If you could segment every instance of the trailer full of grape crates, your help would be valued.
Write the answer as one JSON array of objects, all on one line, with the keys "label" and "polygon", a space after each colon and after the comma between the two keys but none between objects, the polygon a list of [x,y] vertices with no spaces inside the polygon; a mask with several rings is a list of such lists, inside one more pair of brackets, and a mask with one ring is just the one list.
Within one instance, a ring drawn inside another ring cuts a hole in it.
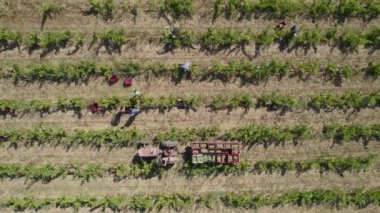
[{"label": "trailer full of grape crates", "polygon": [[191,145],[192,163],[195,164],[207,163],[226,164],[224,163],[232,164],[236,164],[240,162],[240,150],[241,146],[240,142],[234,141],[210,141],[208,142],[193,142]]}]

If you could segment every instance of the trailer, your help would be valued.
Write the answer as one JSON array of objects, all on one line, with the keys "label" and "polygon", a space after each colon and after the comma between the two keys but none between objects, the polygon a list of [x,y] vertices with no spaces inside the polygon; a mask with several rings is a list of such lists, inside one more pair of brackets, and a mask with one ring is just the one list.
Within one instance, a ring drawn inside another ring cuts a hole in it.
[{"label": "trailer", "polygon": [[192,164],[212,163],[221,164],[236,164],[240,162],[240,155],[241,143],[236,141],[211,141],[207,142],[193,142],[191,146]]}]

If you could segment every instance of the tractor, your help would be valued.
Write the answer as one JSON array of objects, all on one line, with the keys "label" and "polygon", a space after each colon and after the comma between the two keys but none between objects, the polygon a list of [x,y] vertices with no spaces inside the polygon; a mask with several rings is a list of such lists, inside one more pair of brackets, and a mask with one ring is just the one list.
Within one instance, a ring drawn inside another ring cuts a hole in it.
[{"label": "tractor", "polygon": [[162,150],[161,157],[160,155],[159,161],[159,165],[164,166],[171,165],[175,164],[178,160],[178,157],[179,153],[177,148],[178,144],[178,142],[176,141],[163,141],[160,145],[160,150]]},{"label": "tractor", "polygon": [[138,157],[143,161],[155,161],[161,166],[168,166],[173,165],[178,161],[178,157],[179,153],[177,147],[179,142],[175,141],[165,141],[160,144],[159,148],[153,147],[149,145],[149,142],[145,141],[141,142],[140,141],[140,146],[137,152]]}]

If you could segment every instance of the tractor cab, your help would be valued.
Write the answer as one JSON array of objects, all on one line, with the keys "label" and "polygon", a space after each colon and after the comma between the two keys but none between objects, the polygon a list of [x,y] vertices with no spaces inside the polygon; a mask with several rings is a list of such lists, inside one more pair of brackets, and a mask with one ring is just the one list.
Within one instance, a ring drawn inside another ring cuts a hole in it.
[{"label": "tractor cab", "polygon": [[139,158],[143,161],[151,161],[156,159],[160,156],[162,152],[160,149],[152,147],[148,141],[144,140],[143,140],[138,143],[138,146],[139,148],[137,154]]},{"label": "tractor cab", "polygon": [[162,166],[172,165],[176,163],[178,161],[178,157],[179,153],[177,148],[178,144],[178,141],[165,141],[160,144],[160,149],[162,152],[161,157],[159,161],[159,164]]}]

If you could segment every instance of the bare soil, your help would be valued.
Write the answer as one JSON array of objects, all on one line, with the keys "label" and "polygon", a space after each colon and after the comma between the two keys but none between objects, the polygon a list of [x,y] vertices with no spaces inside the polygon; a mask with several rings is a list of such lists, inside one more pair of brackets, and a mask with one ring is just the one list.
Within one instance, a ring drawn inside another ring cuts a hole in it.
[{"label": "bare soil", "polygon": [[[130,163],[137,153],[137,147],[111,149],[104,147],[99,149],[79,146],[68,149],[61,146],[54,147],[49,145],[28,147],[20,146],[16,149],[9,147],[4,143],[0,149],[0,153],[2,157],[2,162],[15,163],[19,163],[24,164],[25,162],[37,164],[41,164],[49,162],[55,164],[62,164],[75,163],[80,164],[91,163],[105,164],[126,163]],[[244,147],[241,159],[248,160],[253,163],[262,160],[293,160],[295,161],[315,159],[321,157],[334,156],[364,156],[370,153],[376,153],[380,152],[380,143],[373,141],[366,145],[360,142],[350,142],[342,145],[334,144],[330,141],[326,140],[307,140],[295,145],[291,142],[287,142],[278,146],[272,145],[268,147],[261,145],[256,145],[252,147]],[[179,147],[180,152],[185,152],[185,147],[191,144],[186,144]]]},{"label": "bare soil", "polygon": [[[130,12],[123,12],[121,5],[122,1],[114,1],[118,3],[112,20],[104,21],[101,16],[97,17],[93,15],[82,15],[81,10],[89,9],[89,3],[85,0],[69,0],[60,4],[66,9],[58,15],[53,15],[51,19],[47,19],[43,29],[55,30],[70,29],[81,29],[87,31],[93,31],[97,29],[112,28],[124,28],[128,30],[139,30],[144,29],[144,32],[149,32],[153,30],[161,30],[165,27],[173,25],[188,28],[206,29],[210,27],[227,27],[237,29],[246,29],[255,30],[271,29],[275,27],[279,20],[274,20],[259,18],[244,19],[240,20],[236,16],[231,20],[224,19],[223,15],[212,22],[213,16],[213,1],[194,1],[194,16],[190,19],[181,19],[176,21],[170,15],[166,17],[160,16],[158,8],[162,1],[155,1],[154,8],[150,7],[146,2],[139,4],[138,14],[135,18]],[[14,29],[25,30],[33,30],[37,31],[41,30],[41,16],[38,9],[41,0],[4,0],[8,12],[6,16],[0,18],[4,25]],[[296,23],[304,27],[317,26],[322,29],[336,24],[333,20],[325,20],[327,19],[313,21],[302,17],[289,18],[288,22]],[[361,29],[369,28],[374,26],[378,23],[379,19],[375,19],[369,22],[364,22],[360,19],[348,19],[344,22],[344,26],[355,26]]]},{"label": "bare soil", "polygon": [[[136,127],[141,130],[153,132],[159,130],[168,129],[172,127],[181,128],[192,127],[206,127],[212,125],[218,125],[223,129],[228,129],[252,123],[264,125],[277,125],[286,126],[300,124],[309,124],[315,128],[322,128],[324,124],[328,124],[336,122],[344,124],[357,123],[366,123],[364,124],[378,123],[380,114],[378,109],[365,109],[358,112],[351,112],[345,113],[341,110],[337,110],[333,112],[322,112],[318,113],[308,110],[298,110],[281,116],[279,112],[269,112],[264,108],[247,110],[239,109],[229,112],[225,110],[223,111],[213,112],[205,108],[199,108],[196,112],[173,109],[169,112],[162,113],[157,110],[146,113],[142,112],[134,119],[126,115],[121,117],[118,127]],[[0,126],[5,127],[15,127],[30,128],[36,125],[40,125],[70,129],[80,128],[101,129],[111,127],[111,122],[114,116],[111,112],[104,115],[94,115],[90,112],[84,112],[83,116],[79,118],[72,112],[63,113],[59,112],[48,115],[42,117],[38,114],[25,114],[23,117],[0,119]]]},{"label": "bare soil", "polygon": [[342,188],[346,190],[353,190],[357,188],[369,189],[380,187],[379,175],[379,171],[369,171],[356,174],[345,173],[343,178],[333,173],[325,173],[321,176],[318,171],[313,171],[302,174],[299,178],[294,174],[290,174],[282,175],[278,174],[266,175],[224,176],[218,176],[213,178],[205,177],[196,177],[188,179],[178,174],[170,174],[165,178],[161,179],[155,178],[145,180],[129,179],[118,182],[114,182],[112,177],[107,177],[93,180],[83,183],[79,180],[72,180],[71,176],[54,180],[47,184],[37,182],[30,186],[22,179],[6,180],[2,181],[1,196],[8,197],[12,195],[16,196],[20,196],[24,194],[33,195],[40,197],[49,196],[53,197],[61,195],[72,195],[85,194],[101,196],[120,194],[129,195],[160,192],[164,191],[173,193],[177,192],[190,193],[204,193],[216,191],[225,192],[238,192],[244,190],[251,190],[257,193],[278,193],[287,191],[300,190],[323,189]]},{"label": "bare soil", "polygon": [[[142,77],[134,79],[133,87],[137,88],[146,95],[176,95],[180,94],[189,95],[214,96],[221,94],[226,95],[232,95],[236,93],[246,92],[255,97],[257,97],[264,93],[278,92],[282,94],[288,94],[296,97],[309,95],[317,93],[336,93],[341,94],[348,91],[359,90],[364,93],[369,93],[380,89],[380,79],[370,79],[360,74],[349,79],[344,79],[342,85],[338,86],[331,81],[327,81],[321,76],[313,76],[306,80],[299,79],[298,77],[292,78],[284,78],[280,80],[273,78],[269,79],[266,83],[261,83],[257,85],[252,83],[245,83],[238,79],[227,82],[219,80],[207,80],[203,81],[197,80],[193,81],[187,80],[183,80],[177,83],[168,78],[164,78],[146,79]],[[16,84],[11,80],[0,79],[0,86],[2,92],[0,95],[0,99],[28,100],[31,99],[44,99],[57,100],[57,97],[68,98],[75,96],[80,96],[89,99],[95,100],[108,95],[115,95],[123,97],[132,95],[132,88],[124,88],[120,82],[110,87],[104,78],[97,79],[92,79],[87,83],[74,84],[41,82],[42,83],[30,83],[20,82]]]},{"label": "bare soil", "polygon": [[[48,30],[61,31],[66,29],[76,32],[90,33],[115,28],[124,28],[127,32],[136,31],[140,36],[137,40],[124,45],[120,54],[110,54],[102,47],[98,53],[86,46],[74,54],[69,54],[74,47],[66,48],[41,58],[41,49],[30,54],[22,48],[20,52],[16,49],[0,52],[1,63],[14,62],[18,64],[26,64],[32,62],[47,62],[58,63],[63,60],[74,61],[85,59],[107,62],[126,60],[137,60],[142,62],[179,63],[186,61],[192,61],[199,64],[210,63],[215,60],[223,62],[233,59],[248,59],[247,54],[234,47],[214,53],[206,52],[197,49],[179,49],[163,54],[158,53],[162,46],[157,39],[157,32],[161,32],[166,26],[174,25],[199,30],[205,30],[210,27],[229,27],[238,30],[246,30],[259,31],[274,27],[278,20],[255,19],[238,22],[236,18],[230,22],[220,16],[213,24],[210,10],[213,6],[211,1],[195,1],[196,12],[191,20],[186,19],[175,22],[169,16],[169,21],[159,16],[157,12],[140,11],[135,23],[131,14],[121,14],[120,9],[116,13],[113,21],[107,22],[93,16],[83,16],[79,10],[89,7],[86,0],[69,0],[63,3],[66,9],[60,14],[47,21],[42,31]],[[216,191],[227,192],[239,192],[243,190],[252,190],[258,193],[279,193],[291,190],[326,189],[341,188],[347,190],[358,188],[371,189],[380,187],[380,163],[378,160],[370,171],[355,173],[345,173],[343,177],[333,173],[321,174],[317,171],[311,171],[300,175],[289,173],[284,175],[274,174],[185,178],[175,171],[178,166],[161,179],[128,179],[117,182],[108,176],[83,183],[79,180],[73,180],[71,176],[54,180],[48,184],[36,183],[30,185],[22,179],[1,180],[0,197],[21,196],[31,195],[38,197],[49,196],[91,194],[99,196],[120,194],[127,195],[152,193],[165,191],[174,192],[204,193]],[[168,112],[149,111],[141,113],[127,128],[136,127],[152,134],[159,130],[166,130],[172,127],[183,128],[208,126],[216,123],[224,130],[254,122],[263,125],[282,125],[308,124],[319,131],[324,124],[336,122],[343,124],[359,123],[371,124],[380,122],[380,109],[365,109],[358,112],[336,110],[331,112],[316,112],[309,110],[297,110],[281,115],[277,112],[269,112],[265,109],[258,109],[211,112],[208,108],[200,107],[196,112],[173,109]],[[220,94],[232,95],[238,92],[246,92],[256,97],[262,94],[275,91],[299,97],[303,97],[315,93],[333,92],[339,94],[348,91],[359,90],[366,94],[380,89],[380,80],[370,79],[360,74],[349,80],[344,80],[342,86],[338,87],[331,82],[326,82],[317,75],[304,82],[297,78],[271,79],[265,84],[242,84],[239,80],[227,82],[215,81],[183,81],[176,85],[169,78],[158,78],[152,79],[136,78],[134,86],[144,93],[157,96],[179,94],[213,96]],[[110,150],[106,148],[96,149],[80,147],[68,150],[61,147],[28,147],[10,148],[4,144],[0,148],[0,162],[37,163],[84,163],[95,162],[105,164],[120,163],[129,163],[136,152],[135,147]],[[366,147],[360,142],[354,142],[338,145],[317,136],[296,146],[289,142],[276,146],[266,147],[259,145],[243,150],[243,158],[252,161],[276,159],[291,160],[303,160],[326,156],[359,156],[380,152],[380,144],[376,141],[371,141]],[[129,96],[132,89],[125,89],[120,84],[110,87],[101,79],[91,79],[88,84],[24,83],[14,84],[9,80],[0,79],[0,99],[45,99],[56,100],[60,97],[82,96],[93,101],[107,95]],[[350,65],[358,69],[365,68],[370,61],[379,62],[380,52],[362,48],[356,53],[343,54],[338,48],[325,45],[318,46],[317,51],[298,49],[290,52],[280,51],[278,45],[273,45],[250,60],[254,63],[268,62],[272,59],[289,60],[295,63],[315,60],[322,64],[330,62]],[[114,112],[109,112],[104,115],[93,115],[89,112],[83,111],[83,115],[80,119],[71,112],[57,112],[40,117],[37,113],[27,114],[14,118],[0,118],[0,128],[31,128],[39,125],[43,125],[71,130],[76,128],[95,129],[109,128]],[[8,9],[6,17],[0,17],[0,25],[23,32],[41,31],[41,18],[38,11],[39,0],[5,0],[1,2]],[[373,206],[363,209],[346,208],[341,210],[319,207],[304,208],[289,206],[278,208],[264,207],[254,211],[261,212],[380,212],[379,206]],[[340,27],[357,29],[365,31],[379,25],[379,18],[367,23],[357,19],[349,19]],[[253,212],[245,209],[227,209],[220,206],[210,209],[190,209],[183,212]],[[296,18],[290,21],[305,27],[314,27],[310,19]],[[332,27],[335,23],[330,20],[315,22],[321,30]],[[249,56],[255,56],[255,44],[250,44],[245,48]],[[130,118],[124,115],[116,129],[125,126]],[[54,209],[43,209],[43,212],[72,212],[72,210]],[[90,209],[82,209],[78,212],[88,212]],[[9,209],[1,209],[0,212],[9,212]],[[155,37],[151,43],[149,37]]]}]

